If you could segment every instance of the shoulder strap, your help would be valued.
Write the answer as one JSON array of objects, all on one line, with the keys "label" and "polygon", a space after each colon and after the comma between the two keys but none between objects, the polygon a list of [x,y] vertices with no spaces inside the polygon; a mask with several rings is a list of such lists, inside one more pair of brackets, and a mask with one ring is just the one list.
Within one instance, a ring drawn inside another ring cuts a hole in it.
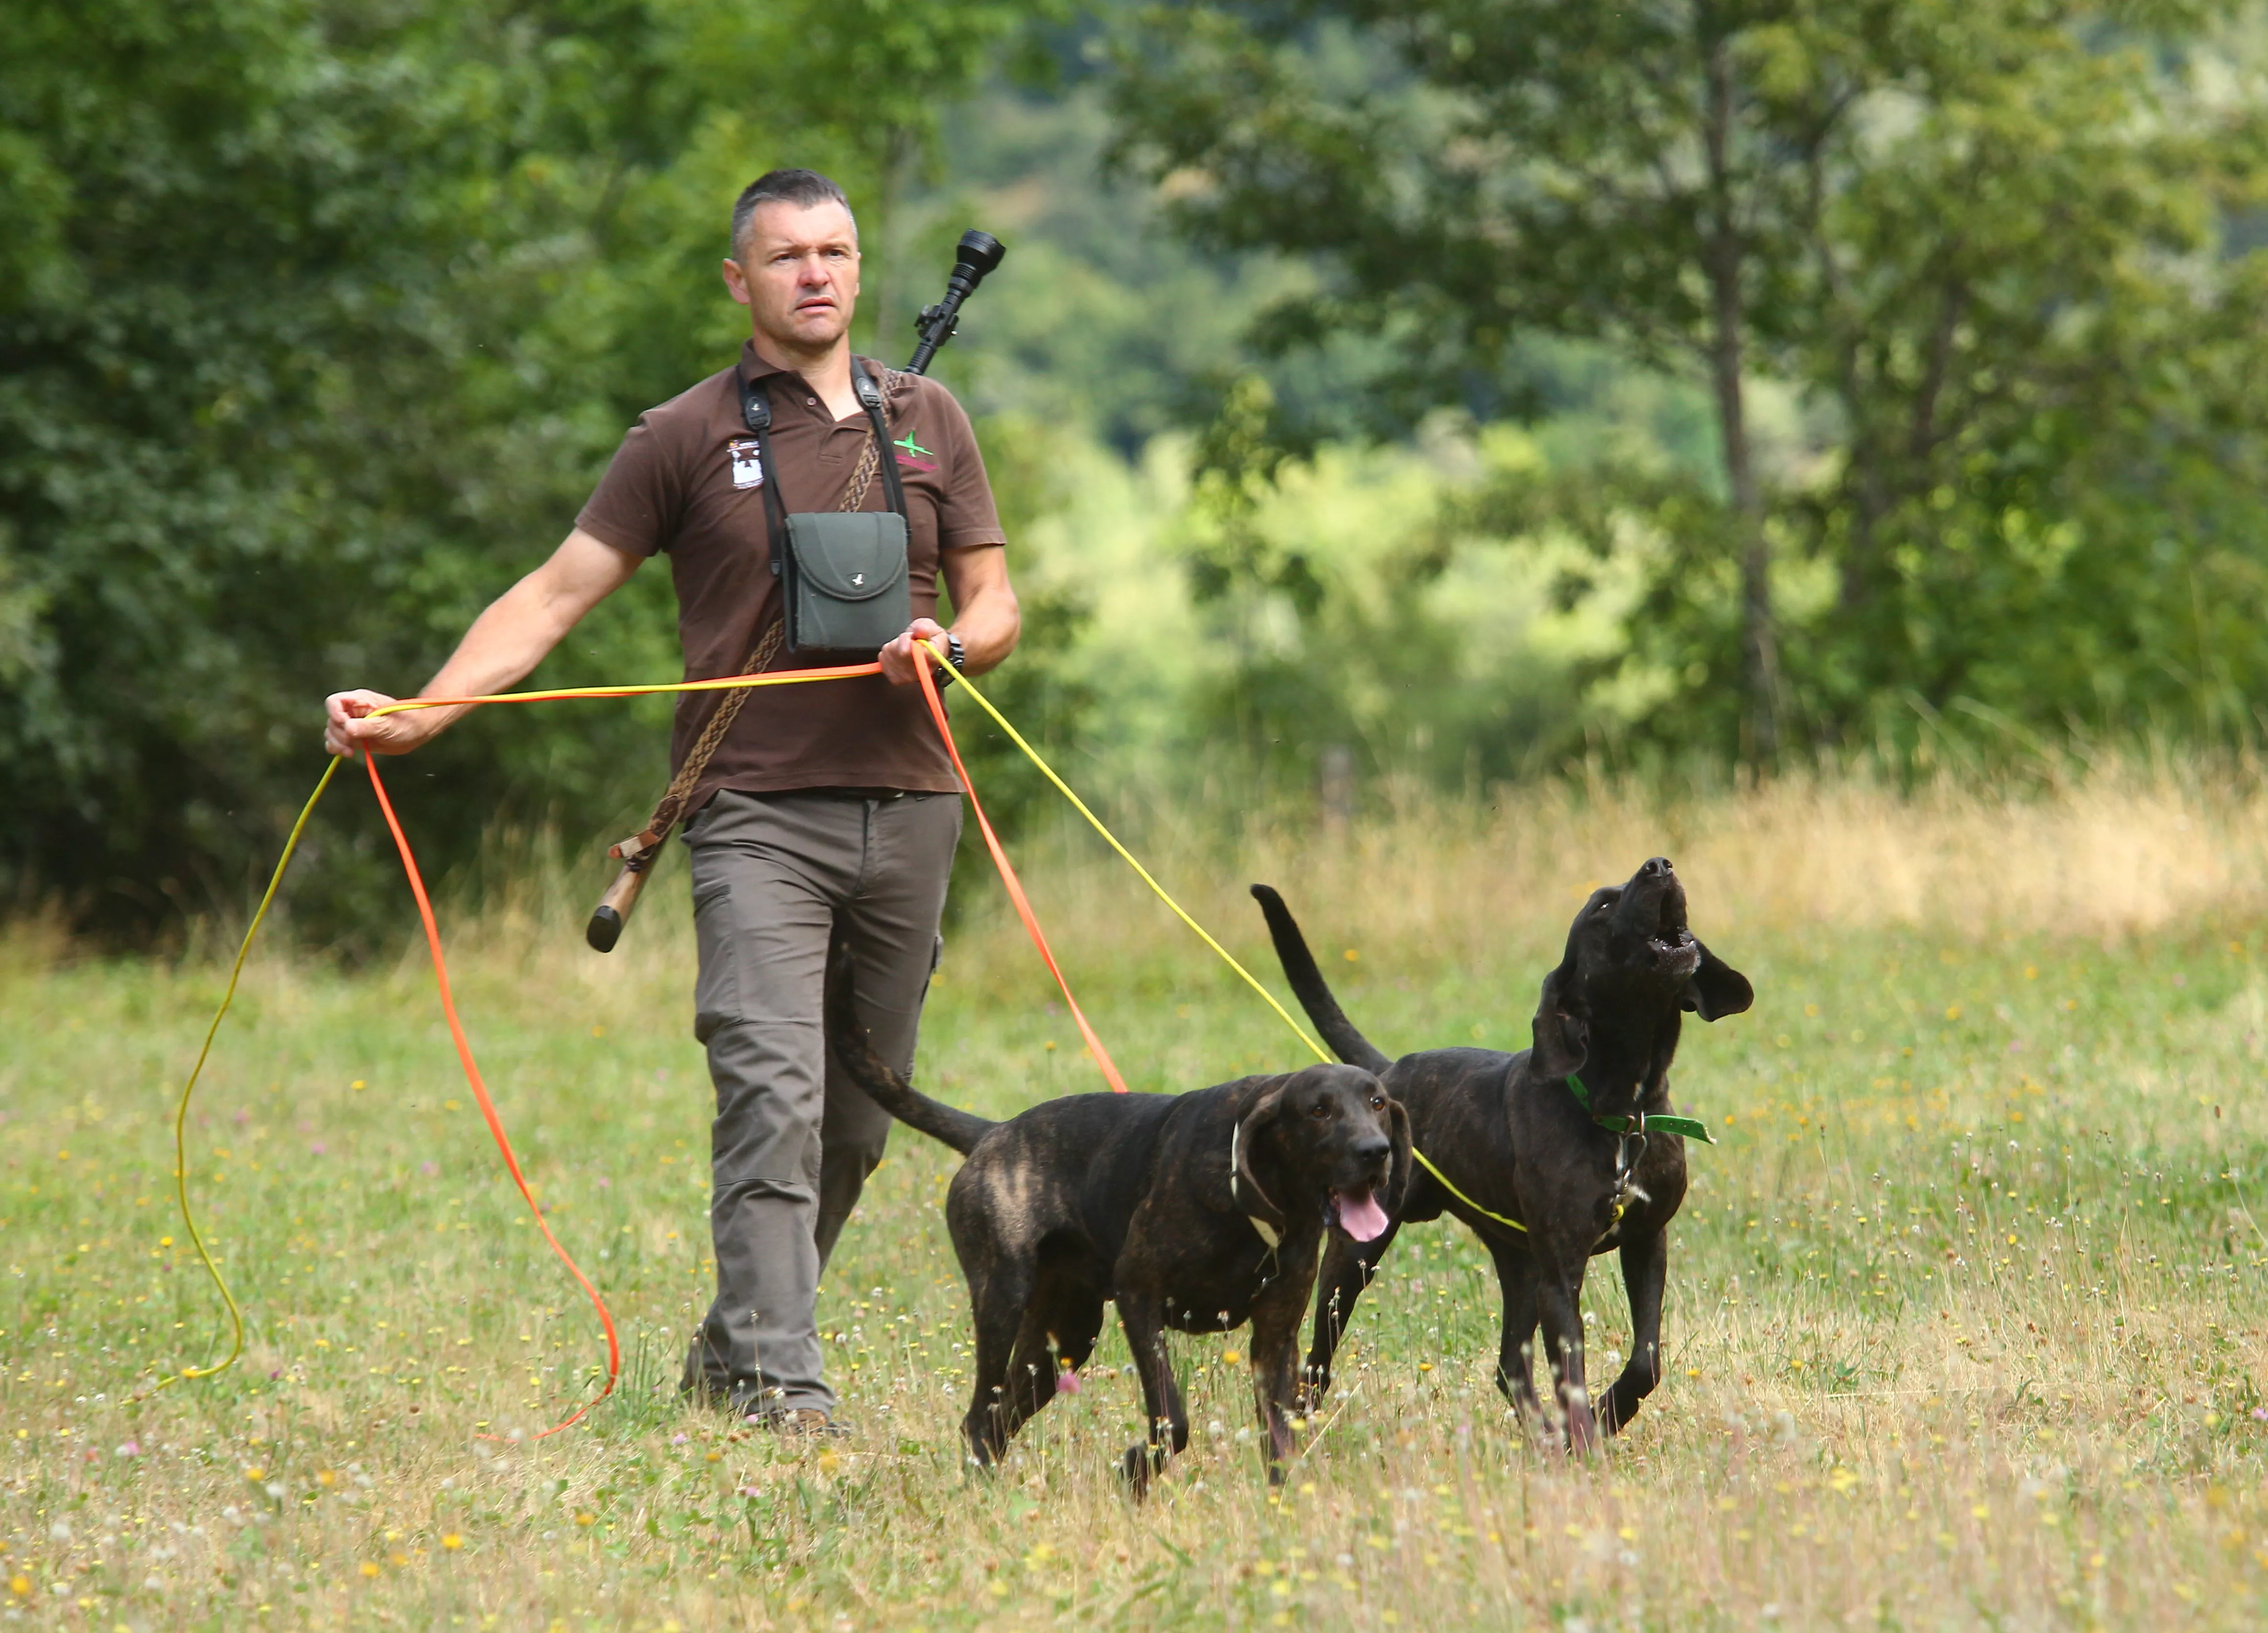
[{"label": "shoulder strap", "polygon": [[881,388],[867,372],[862,363],[854,354],[850,360],[850,373],[854,390],[870,419],[891,509],[903,518],[909,515],[897,462],[888,434]]},{"label": "shoulder strap", "polygon": [[770,439],[772,415],[769,397],[761,382],[736,371],[744,423],[758,444],[761,483],[766,516],[770,569],[776,577],[782,572],[782,554],[786,530],[784,504],[779,490],[778,474]]}]

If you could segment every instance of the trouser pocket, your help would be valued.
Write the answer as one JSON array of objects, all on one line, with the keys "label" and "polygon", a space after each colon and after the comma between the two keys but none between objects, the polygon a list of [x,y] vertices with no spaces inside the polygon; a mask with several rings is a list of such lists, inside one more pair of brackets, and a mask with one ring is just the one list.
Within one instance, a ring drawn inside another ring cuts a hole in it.
[{"label": "trouser pocket", "polygon": [[740,1006],[739,949],[730,909],[731,884],[719,880],[697,888],[693,901],[697,954],[695,1036],[705,1046],[721,1026],[737,1018]]}]

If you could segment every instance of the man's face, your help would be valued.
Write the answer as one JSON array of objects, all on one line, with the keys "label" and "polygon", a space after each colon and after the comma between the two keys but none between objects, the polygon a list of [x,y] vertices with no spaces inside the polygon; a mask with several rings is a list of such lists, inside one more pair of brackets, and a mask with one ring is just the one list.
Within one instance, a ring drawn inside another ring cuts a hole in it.
[{"label": "man's face", "polygon": [[844,205],[831,201],[806,208],[779,201],[759,206],[750,219],[741,261],[725,261],[723,276],[735,301],[749,308],[755,333],[788,352],[804,354],[826,350],[840,342],[850,326],[858,291],[859,256],[854,220]]}]

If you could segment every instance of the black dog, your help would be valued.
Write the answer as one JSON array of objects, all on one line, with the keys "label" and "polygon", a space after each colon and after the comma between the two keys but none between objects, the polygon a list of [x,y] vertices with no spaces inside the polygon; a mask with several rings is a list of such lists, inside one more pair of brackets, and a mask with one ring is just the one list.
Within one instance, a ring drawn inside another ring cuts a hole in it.
[{"label": "black dog", "polygon": [[[1667,1266],[1666,1228],[1686,1191],[1684,1140],[1679,1133],[1646,1128],[1646,1120],[1671,1114],[1667,1078],[1687,1010],[1708,1021],[1747,1010],[1754,998],[1749,982],[1697,942],[1687,927],[1685,894],[1667,858],[1653,858],[1625,885],[1594,891],[1572,926],[1562,962],[1545,980],[1533,1025],[1534,1048],[1516,1054],[1447,1048],[1388,1061],[1342,1014],[1282,899],[1268,886],[1254,886],[1287,977],[1314,1024],[1342,1059],[1370,1069],[1408,1109],[1419,1166],[1389,1228],[1370,1244],[1330,1243],[1308,1368],[1309,1388],[1322,1392],[1345,1321],[1402,1223],[1454,1215],[1478,1234],[1494,1259],[1505,1305],[1497,1382],[1526,1422],[1542,1420],[1528,1353],[1540,1320],[1570,1445],[1580,1451],[1627,1423],[1658,1381],[1660,1321]],[[1586,1381],[1580,1298],[1588,1258],[1619,1248],[1632,1317],[1631,1354],[1595,1417]]]},{"label": "black dog", "polygon": [[1059,1392],[1071,1392],[1101,1332],[1105,1301],[1114,1298],[1143,1384],[1150,1425],[1147,1445],[1129,1448],[1123,1470],[1138,1492],[1166,1457],[1160,1430],[1169,1429],[1171,1453],[1186,1449],[1188,1418],[1164,1350],[1163,1330],[1219,1331],[1252,1320],[1251,1369],[1272,1481],[1280,1481],[1298,1390],[1297,1342],[1328,1225],[1365,1241],[1388,1229],[1385,1208],[1408,1182],[1410,1122],[1367,1070],[1320,1065],[1289,1076],[1251,1078],[1177,1096],[1098,1093],[1056,1099],[997,1124],[918,1094],[873,1051],[850,1009],[846,982],[828,1007],[829,1041],[852,1079],[895,1117],[968,1156],[948,1188],[946,1219],[973,1302],[975,1386],[963,1433],[979,1465],[995,1462],[1017,1429]]}]

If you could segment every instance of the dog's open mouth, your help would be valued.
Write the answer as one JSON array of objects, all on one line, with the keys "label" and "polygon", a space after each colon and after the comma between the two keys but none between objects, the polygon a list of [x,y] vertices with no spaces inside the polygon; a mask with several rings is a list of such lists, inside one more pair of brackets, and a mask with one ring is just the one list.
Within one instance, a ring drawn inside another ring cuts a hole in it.
[{"label": "dog's open mouth", "polygon": [[1697,962],[1697,948],[1690,931],[1684,921],[1682,901],[1675,894],[1665,894],[1660,908],[1658,925],[1647,940],[1659,965],[1674,965],[1688,961]]},{"label": "dog's open mouth", "polygon": [[1352,1239],[1366,1242],[1374,1239],[1388,1229],[1388,1217],[1371,1188],[1366,1188],[1359,1190],[1333,1190],[1330,1195],[1331,1205],[1337,1225]]}]

